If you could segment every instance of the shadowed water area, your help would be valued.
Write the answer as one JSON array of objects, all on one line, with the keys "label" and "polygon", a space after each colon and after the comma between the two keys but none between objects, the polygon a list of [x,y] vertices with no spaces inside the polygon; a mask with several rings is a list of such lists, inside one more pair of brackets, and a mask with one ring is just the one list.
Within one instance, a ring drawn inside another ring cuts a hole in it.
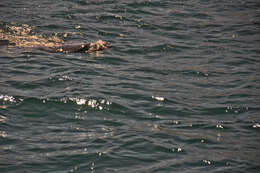
[{"label": "shadowed water area", "polygon": [[[260,7],[259,0],[214,0],[210,1],[200,0],[184,0],[180,1],[170,0],[55,0],[26,0],[0,0],[0,36],[10,39],[16,39],[25,36],[28,42],[16,41],[16,45],[0,46],[0,172],[9,173],[59,172],[134,173],[166,173],[170,172],[185,173],[259,172],[260,168]],[[32,44],[41,46],[45,44],[95,42],[101,39],[112,44],[110,49],[93,53],[54,53],[32,48]]]}]

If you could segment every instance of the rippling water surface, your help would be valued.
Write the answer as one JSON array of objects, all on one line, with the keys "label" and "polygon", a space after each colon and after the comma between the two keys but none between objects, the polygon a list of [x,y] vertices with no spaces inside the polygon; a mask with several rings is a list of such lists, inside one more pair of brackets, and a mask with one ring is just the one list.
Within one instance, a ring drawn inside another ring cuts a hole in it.
[{"label": "rippling water surface", "polygon": [[259,172],[260,168],[260,17],[260,4],[258,0],[214,0],[210,1],[200,0],[73,0],[44,0],[38,1],[0,0],[0,27],[26,24],[32,27],[37,34],[48,36],[55,34],[67,41],[95,41],[101,39],[109,42],[114,46],[110,49],[94,54],[73,53],[69,54],[15,49],[11,51],[2,50],[0,56],[0,172],[119,172],[125,173],[140,172],[144,173],[157,172],[191,172],[195,173],[210,172]]}]

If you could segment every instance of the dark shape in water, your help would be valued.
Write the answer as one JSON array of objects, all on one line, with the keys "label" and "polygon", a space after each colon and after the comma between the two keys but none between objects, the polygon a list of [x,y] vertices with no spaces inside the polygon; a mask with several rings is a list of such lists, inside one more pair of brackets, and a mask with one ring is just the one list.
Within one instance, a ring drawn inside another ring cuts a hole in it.
[{"label": "dark shape in water", "polygon": [[90,45],[91,43],[74,44],[66,44],[66,43],[60,46],[54,47],[39,47],[40,50],[44,50],[48,52],[56,53],[57,52],[74,53],[83,53],[87,52],[90,48]]}]

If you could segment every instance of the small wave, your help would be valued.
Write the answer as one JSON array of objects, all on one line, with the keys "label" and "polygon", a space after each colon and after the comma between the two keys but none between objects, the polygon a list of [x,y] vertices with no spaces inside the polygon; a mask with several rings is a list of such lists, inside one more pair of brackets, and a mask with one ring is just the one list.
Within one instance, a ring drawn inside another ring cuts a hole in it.
[{"label": "small wave", "polygon": [[99,110],[103,110],[105,106],[113,104],[109,101],[104,99],[97,100],[95,99],[89,99],[89,100],[82,98],[68,98],[68,100],[73,102],[77,104],[78,105],[87,105],[88,107],[95,108]]},{"label": "small wave", "polygon": [[15,98],[14,96],[4,95],[0,95],[0,108],[5,109],[7,108],[11,105],[17,104],[18,103],[24,100],[21,98]]},{"label": "small wave", "polygon": [[0,108],[7,108],[9,104],[10,105],[14,104],[17,105],[29,103],[44,104],[50,104],[54,103],[58,104],[62,103],[63,104],[71,104],[71,103],[77,106],[85,106],[98,110],[103,110],[108,109],[108,106],[112,104],[112,102],[103,98],[98,99],[94,98],[88,98],[72,97],[52,98],[33,98],[16,96],[2,95],[0,95]]},{"label": "small wave", "polygon": [[73,80],[70,76],[64,75],[60,76],[50,77],[49,79],[53,81],[58,81],[56,80],[61,81],[72,81]]}]

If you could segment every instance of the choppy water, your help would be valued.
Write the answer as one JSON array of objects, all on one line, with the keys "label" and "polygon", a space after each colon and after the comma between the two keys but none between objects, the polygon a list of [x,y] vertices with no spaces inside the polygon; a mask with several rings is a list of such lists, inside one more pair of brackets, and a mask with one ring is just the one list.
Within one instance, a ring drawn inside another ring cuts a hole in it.
[{"label": "choppy water", "polygon": [[54,1],[48,0],[35,1],[31,0],[0,0],[0,24],[27,24],[33,27],[38,34],[51,35],[55,32],[60,36],[67,34],[66,41],[94,41],[100,39],[111,42],[114,47],[99,54],[55,54],[38,51],[20,52],[2,52],[0,56],[0,172],[121,172],[147,172],[191,172],[195,173],[212,172],[260,172],[260,48],[260,4],[258,0],[214,0],[210,1],[200,0],[120,0],[58,0]]}]

